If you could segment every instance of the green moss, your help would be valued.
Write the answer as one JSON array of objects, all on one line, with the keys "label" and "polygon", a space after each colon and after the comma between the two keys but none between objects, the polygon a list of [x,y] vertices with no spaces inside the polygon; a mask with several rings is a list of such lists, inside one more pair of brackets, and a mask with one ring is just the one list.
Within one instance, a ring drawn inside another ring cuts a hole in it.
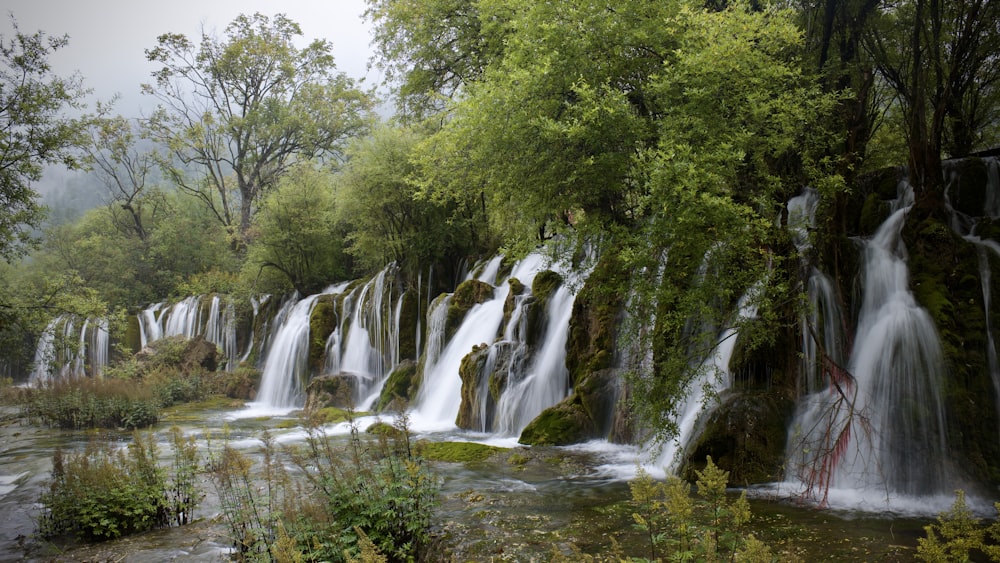
[{"label": "green moss", "polygon": [[867,196],[861,209],[859,226],[860,234],[867,235],[873,234],[889,215],[890,208],[888,204],[878,196],[878,194],[872,193]]},{"label": "green moss", "polygon": [[532,299],[527,310],[527,330],[526,341],[529,346],[535,346],[544,339],[546,329],[548,304],[552,294],[563,282],[562,276],[550,270],[544,270],[535,275],[532,285]]},{"label": "green moss", "polygon": [[381,421],[372,424],[365,429],[365,433],[377,436],[381,436],[392,439],[397,438],[403,438],[403,431],[391,424]]},{"label": "green moss", "polygon": [[132,354],[138,353],[141,348],[141,335],[138,316],[134,315],[129,315],[127,318],[127,323],[124,338],[124,345],[127,351]]},{"label": "green moss", "polygon": [[574,394],[554,406],[544,410],[540,415],[530,422],[522,432],[518,443],[534,446],[556,446],[567,445],[581,442],[593,436],[595,432],[594,424],[577,398]]},{"label": "green moss", "polygon": [[722,399],[722,403],[709,418],[704,430],[690,450],[689,460],[682,471],[685,479],[696,480],[695,471],[704,469],[706,456],[710,456],[719,467],[730,472],[730,483],[741,486],[750,484],[777,481],[782,479],[788,421],[794,411],[794,402],[772,393],[751,392],[730,394]]},{"label": "green moss", "polygon": [[323,295],[317,301],[310,316],[309,363],[311,370],[315,373],[321,372],[325,358],[326,341],[336,328],[337,324],[337,309],[331,295]]},{"label": "green moss", "polygon": [[363,416],[367,416],[369,413],[360,412],[334,407],[325,407],[315,411],[315,420],[322,424],[335,424],[352,420]]},{"label": "green moss", "polygon": [[400,312],[398,342],[399,358],[417,360],[417,344],[416,346],[418,321],[421,314],[427,311],[418,311],[419,303],[418,304],[419,297],[414,289],[403,294]]},{"label": "green moss", "polygon": [[475,279],[469,279],[460,284],[452,296],[445,323],[445,341],[449,340],[460,325],[468,311],[474,306],[485,302],[493,297],[494,290],[493,286]]},{"label": "green moss", "polygon": [[381,411],[394,404],[397,400],[402,402],[398,407],[403,408],[415,395],[419,387],[420,375],[420,364],[410,360],[404,360],[390,373],[382,390],[376,407],[376,411]]},{"label": "green moss", "polygon": [[418,454],[424,458],[432,461],[451,462],[477,462],[484,461],[496,453],[505,451],[504,448],[469,442],[434,442],[422,440],[417,442],[416,446]]}]

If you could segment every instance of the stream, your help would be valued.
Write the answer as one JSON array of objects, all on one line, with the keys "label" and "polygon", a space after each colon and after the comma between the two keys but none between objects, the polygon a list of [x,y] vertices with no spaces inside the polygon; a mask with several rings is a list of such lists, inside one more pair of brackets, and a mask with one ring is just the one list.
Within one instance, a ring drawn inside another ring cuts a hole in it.
[{"label": "stream", "polygon": [[[617,548],[633,556],[649,556],[643,534],[633,526],[625,460],[636,453],[628,448],[599,443],[570,447],[520,447],[511,439],[499,440],[484,433],[414,431],[414,439],[475,441],[508,448],[482,462],[433,464],[443,483],[427,558],[432,561],[548,561],[556,549],[569,556],[575,553],[608,554]],[[52,453],[57,446],[69,450],[83,447],[92,433],[55,430],[22,425],[6,407],[0,433],[0,561],[227,561],[230,547],[213,487],[207,476],[201,477],[204,497],[191,524],[92,545],[52,545],[33,535],[40,508],[37,502],[49,476]],[[751,501],[755,517],[751,524],[755,535],[791,559],[842,561],[912,561],[917,539],[930,518],[814,509],[759,491]],[[241,407],[200,409],[191,406],[171,411],[153,431],[165,460],[170,448],[168,428],[176,425],[197,436],[229,434],[231,444],[251,455],[259,454],[259,433],[268,428],[280,445],[300,441],[304,433],[293,415],[260,416]],[[343,424],[326,427],[329,435],[346,439],[347,427]],[[358,425],[363,429],[370,419],[361,418]],[[128,440],[127,433],[112,437]]]}]

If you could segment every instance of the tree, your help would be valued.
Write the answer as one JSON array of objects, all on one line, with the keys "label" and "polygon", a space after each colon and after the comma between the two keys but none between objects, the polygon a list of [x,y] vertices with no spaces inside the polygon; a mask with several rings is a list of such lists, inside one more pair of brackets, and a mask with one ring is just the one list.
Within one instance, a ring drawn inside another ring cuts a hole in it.
[{"label": "tree", "polygon": [[[302,295],[312,294],[333,282],[345,279],[350,270],[347,258],[343,251],[344,232],[337,220],[335,181],[331,173],[317,168],[313,163],[303,162],[293,168],[281,180],[278,187],[266,197],[250,231],[250,244],[244,269],[257,281],[258,290],[269,292],[282,291],[289,285]],[[278,282],[260,278],[269,273],[278,275]]]},{"label": "tree", "polygon": [[477,81],[490,63],[501,57],[506,33],[507,5],[503,2],[492,4],[477,1],[457,0],[367,0],[369,6],[364,16],[373,23],[374,43],[378,53],[377,64],[385,72],[387,80],[396,82],[396,99],[402,116],[418,118],[438,112],[468,84]]},{"label": "tree", "polygon": [[39,180],[46,165],[59,164],[75,168],[76,162],[70,149],[80,142],[76,122],[62,114],[63,110],[79,107],[80,100],[86,94],[79,76],[60,77],[53,74],[48,60],[50,55],[68,44],[68,36],[50,37],[39,31],[31,35],[22,33],[12,15],[13,37],[0,37],[0,149],[0,256],[9,262],[25,253],[25,246],[30,240],[30,229],[38,225],[44,213],[30,184]]},{"label": "tree", "polygon": [[866,46],[875,62],[879,75],[892,88],[903,118],[909,150],[908,160],[910,180],[918,192],[918,202],[922,208],[939,208],[942,204],[944,178],[941,163],[945,149],[953,157],[966,155],[983,140],[980,135],[991,126],[995,127],[1000,113],[1000,59],[1000,4],[986,0],[907,0],[882,7],[878,26],[866,36]]},{"label": "tree", "polygon": [[349,230],[347,251],[358,260],[360,266],[370,272],[380,270],[387,262],[395,262],[413,278],[423,269],[433,265],[446,272],[456,271],[461,260],[482,250],[488,245],[483,228],[485,220],[479,207],[460,192],[436,199],[421,197],[414,179],[417,169],[412,159],[417,146],[427,136],[412,127],[379,127],[371,136],[359,140],[351,147],[349,160],[340,179],[340,213]]},{"label": "tree", "polygon": [[241,237],[249,230],[256,207],[292,164],[301,160],[339,158],[348,139],[365,131],[372,102],[368,94],[358,89],[344,73],[336,74],[329,41],[316,40],[301,50],[293,42],[302,33],[299,25],[280,13],[272,19],[258,13],[251,16],[241,15],[228,25],[222,39],[203,33],[199,46],[182,34],[161,34],[156,47],[146,50],[147,59],[164,66],[153,74],[156,82],[144,85],[142,90],[163,102],[146,122],[151,137],[165,144],[172,158],[164,162],[164,170],[179,188],[199,198],[232,234]]},{"label": "tree", "polygon": [[147,184],[156,168],[156,160],[152,151],[144,151],[138,148],[140,130],[137,124],[121,116],[108,117],[110,107],[99,104],[97,115],[87,119],[90,142],[83,147],[86,163],[95,171],[107,190],[107,207],[114,223],[122,232],[129,233],[145,243],[150,235],[150,223],[155,221],[158,214],[164,212],[166,204],[162,193]]}]

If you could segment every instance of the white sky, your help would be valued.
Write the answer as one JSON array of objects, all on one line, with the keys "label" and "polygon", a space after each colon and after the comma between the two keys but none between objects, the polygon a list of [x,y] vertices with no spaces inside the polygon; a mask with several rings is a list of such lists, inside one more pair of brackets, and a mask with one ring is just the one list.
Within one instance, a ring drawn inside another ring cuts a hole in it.
[{"label": "white sky", "polygon": [[366,0],[91,0],[1,0],[0,5],[0,36],[9,37],[11,32],[9,13],[13,13],[21,32],[29,34],[42,29],[49,36],[69,35],[69,44],[51,58],[55,73],[66,76],[76,70],[83,76],[85,86],[93,90],[87,105],[92,109],[94,100],[107,100],[117,93],[122,97],[115,107],[116,113],[133,118],[154,105],[154,98],[140,94],[140,84],[151,81],[150,74],[156,67],[146,61],[144,50],[156,46],[156,36],[165,33],[182,33],[197,42],[202,29],[221,36],[227,24],[240,14],[259,12],[270,17],[282,12],[302,27],[304,44],[316,38],[331,41],[338,70],[357,80],[364,79],[366,87],[377,86],[381,78],[376,69],[366,70],[371,51],[369,27],[362,17]]}]

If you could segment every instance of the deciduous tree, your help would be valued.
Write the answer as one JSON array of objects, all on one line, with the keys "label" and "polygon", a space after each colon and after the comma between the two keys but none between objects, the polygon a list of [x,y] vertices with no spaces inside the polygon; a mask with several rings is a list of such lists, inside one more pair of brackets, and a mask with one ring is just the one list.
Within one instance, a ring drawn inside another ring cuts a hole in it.
[{"label": "deciduous tree", "polygon": [[148,59],[163,66],[153,74],[154,82],[143,86],[144,92],[154,96],[162,103],[146,123],[152,137],[168,147],[171,158],[163,163],[166,172],[178,187],[200,199],[234,235],[245,235],[259,203],[291,165],[300,160],[339,158],[347,140],[365,131],[372,102],[369,95],[336,69],[329,41],[316,40],[300,50],[294,43],[302,33],[299,25],[280,13],[271,18],[258,13],[238,16],[219,37],[203,32],[198,44],[182,34],[161,34],[157,46],[145,51]]}]

